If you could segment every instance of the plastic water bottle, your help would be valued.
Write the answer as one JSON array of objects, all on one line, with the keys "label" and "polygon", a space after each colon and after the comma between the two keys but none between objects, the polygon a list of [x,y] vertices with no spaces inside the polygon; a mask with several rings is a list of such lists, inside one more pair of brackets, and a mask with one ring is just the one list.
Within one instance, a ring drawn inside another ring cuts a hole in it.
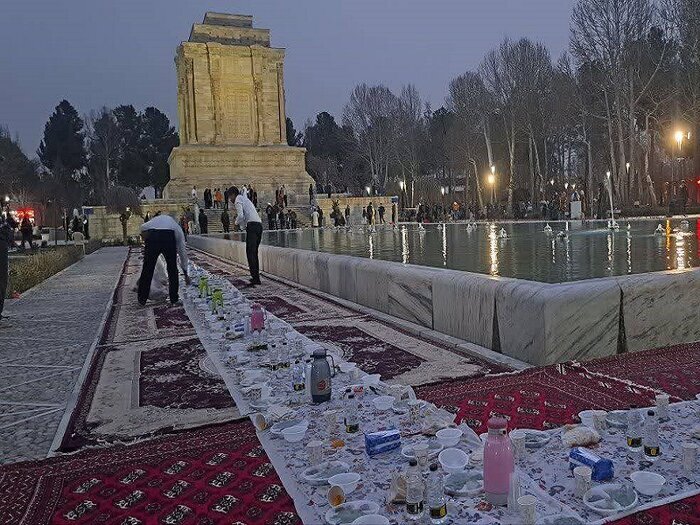
[{"label": "plastic water bottle", "polygon": [[631,452],[638,453],[642,450],[642,431],[643,419],[642,415],[635,405],[632,405],[628,414],[627,429],[626,439],[628,448]]},{"label": "plastic water bottle", "polygon": [[359,424],[358,409],[354,394],[350,393],[347,397],[345,411],[345,418],[344,418],[346,430],[347,433],[355,433],[359,431]]},{"label": "plastic water bottle", "polygon": [[406,474],[406,507],[408,520],[418,520],[423,516],[424,506],[424,485],[421,473],[417,465],[417,461],[415,458],[409,460],[409,467]]},{"label": "plastic water bottle", "polygon": [[646,419],[644,425],[644,430],[643,443],[645,458],[654,462],[660,456],[659,424],[658,419],[654,410],[648,410]]},{"label": "plastic water bottle", "polygon": [[306,389],[305,368],[300,362],[299,360],[295,360],[294,366],[292,370],[292,388],[297,399],[300,404],[303,400]]},{"label": "plastic water bottle", "polygon": [[432,463],[429,468],[429,472],[427,484],[427,501],[431,523],[436,524],[441,524],[445,522],[447,514],[446,499],[444,493],[444,487],[442,474],[438,470],[438,464]]}]

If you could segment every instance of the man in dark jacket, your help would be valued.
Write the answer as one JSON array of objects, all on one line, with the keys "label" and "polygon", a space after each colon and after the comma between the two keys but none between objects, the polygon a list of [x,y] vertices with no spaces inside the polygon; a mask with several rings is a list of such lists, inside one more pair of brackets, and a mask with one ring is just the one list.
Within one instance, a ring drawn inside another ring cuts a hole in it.
[{"label": "man in dark jacket", "polygon": [[207,216],[204,211],[205,210],[200,209],[198,219],[201,234],[207,234],[208,232],[208,220]]},{"label": "man in dark jacket", "polygon": [[230,218],[227,210],[226,209],[222,212],[221,216],[221,220],[224,233],[229,233],[230,229]]}]

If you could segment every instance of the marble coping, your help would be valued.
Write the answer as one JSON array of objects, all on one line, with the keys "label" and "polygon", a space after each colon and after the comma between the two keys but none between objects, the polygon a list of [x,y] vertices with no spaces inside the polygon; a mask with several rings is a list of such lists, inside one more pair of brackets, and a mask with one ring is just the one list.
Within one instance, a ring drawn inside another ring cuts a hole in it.
[{"label": "marble coping", "polygon": [[[573,360],[586,360],[628,351],[638,351],[700,340],[700,269],[658,272],[554,284],[500,277],[306,250],[260,245],[259,256],[262,271],[470,342],[535,365],[543,365]],[[246,265],[245,243],[214,236],[189,236],[188,243],[193,247],[231,261]]]}]

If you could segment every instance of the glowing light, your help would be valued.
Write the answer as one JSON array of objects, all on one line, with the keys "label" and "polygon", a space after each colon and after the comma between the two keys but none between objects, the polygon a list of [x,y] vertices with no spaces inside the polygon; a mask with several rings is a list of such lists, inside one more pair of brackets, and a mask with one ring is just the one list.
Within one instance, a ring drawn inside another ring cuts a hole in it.
[{"label": "glowing light", "polygon": [[492,186],[495,184],[495,175],[492,174],[488,176],[487,179],[488,184]]}]

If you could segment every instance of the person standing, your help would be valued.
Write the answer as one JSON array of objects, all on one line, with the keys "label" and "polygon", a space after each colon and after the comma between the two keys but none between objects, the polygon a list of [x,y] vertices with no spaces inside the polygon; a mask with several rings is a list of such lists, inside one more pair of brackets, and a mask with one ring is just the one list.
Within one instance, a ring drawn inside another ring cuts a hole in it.
[{"label": "person standing", "polygon": [[198,197],[197,192],[196,186],[193,186],[191,192],[191,199],[196,202]]},{"label": "person standing", "polygon": [[20,230],[22,236],[21,247],[23,250],[26,242],[31,250],[33,248],[32,236],[33,228],[31,222],[28,217],[25,216],[21,221]]},{"label": "person standing", "polygon": [[323,224],[324,218],[324,216],[322,208],[319,206],[318,208],[317,206],[318,212],[318,221],[319,227],[323,227],[324,223]]},{"label": "person standing", "polygon": [[385,215],[385,208],[383,204],[384,203],[380,203],[378,210],[379,220],[380,224],[385,224],[384,213]]},{"label": "person standing", "polygon": [[396,222],[397,208],[396,203],[392,203],[392,216],[391,214],[392,219],[391,220],[392,224],[396,224],[397,220]]},{"label": "person standing", "polygon": [[309,187],[308,191],[309,197],[309,204],[312,205],[313,203],[314,192],[313,188],[313,184],[310,184]]},{"label": "person standing", "polygon": [[174,219],[168,215],[162,214],[141,225],[141,234],[145,242],[143,267],[138,283],[138,302],[143,306],[149,298],[151,283],[158,258],[162,254],[165,258],[169,284],[169,296],[171,304],[176,304],[179,300],[179,284],[177,266],[178,257],[183,272],[186,284],[191,284],[187,270],[188,262],[184,233],[182,229]]},{"label": "person standing", "polygon": [[13,231],[1,213],[0,216],[0,322],[7,318],[3,316],[4,301],[7,292],[7,288],[9,276],[8,272],[9,266],[9,250],[12,243]]},{"label": "person standing", "polygon": [[350,226],[350,216],[351,212],[349,204],[347,204],[345,209],[344,212],[345,220],[345,224],[346,226]]},{"label": "person standing", "polygon": [[199,212],[198,220],[201,234],[207,234],[208,232],[208,218],[206,214],[203,209],[200,209]]},{"label": "person standing", "polygon": [[366,208],[367,222],[368,225],[371,226],[374,224],[374,211],[372,203],[370,202]]},{"label": "person standing", "polygon": [[89,220],[87,215],[83,215],[83,233],[84,235],[86,240],[90,240],[89,229]]},{"label": "person standing", "polygon": [[221,221],[224,233],[229,233],[230,231],[230,218],[227,210],[223,209],[221,216]]},{"label": "person standing", "polygon": [[318,227],[319,225],[319,215],[318,211],[315,207],[312,212],[311,217],[312,227]]},{"label": "person standing", "polygon": [[285,185],[282,185],[281,191],[282,191],[283,204],[285,208],[288,206],[288,198],[286,190]]},{"label": "person standing", "polygon": [[235,224],[246,232],[246,252],[249,268],[251,275],[250,286],[261,285],[258,251],[261,239],[263,229],[261,219],[251,200],[240,194],[238,188],[234,186],[232,190],[235,200],[234,202],[237,213]]}]

